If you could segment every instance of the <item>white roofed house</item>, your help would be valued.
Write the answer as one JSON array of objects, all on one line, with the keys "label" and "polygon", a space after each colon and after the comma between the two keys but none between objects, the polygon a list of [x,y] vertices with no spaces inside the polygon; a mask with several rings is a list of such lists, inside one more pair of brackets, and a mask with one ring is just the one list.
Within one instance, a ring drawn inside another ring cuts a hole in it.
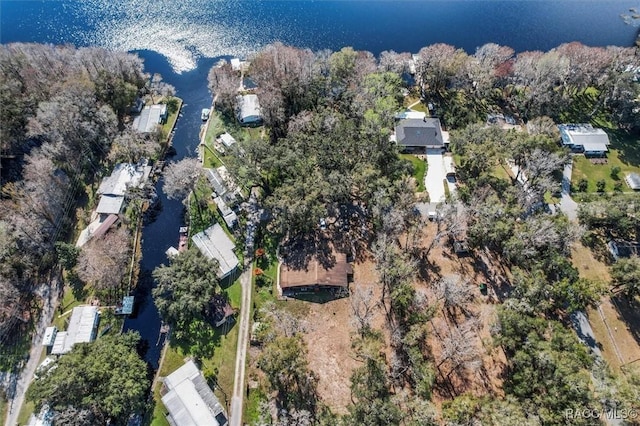
[{"label": "white roofed house", "polygon": [[166,104],[155,104],[157,105],[145,106],[137,117],[134,118],[133,123],[133,128],[142,133],[150,133],[156,130],[157,127],[165,123],[168,116]]},{"label": "white roofed house", "polygon": [[64,354],[70,351],[76,343],[85,343],[92,342],[96,337],[99,315],[98,308],[94,306],[78,306],[73,309],[66,332],[60,331],[56,334],[51,353],[55,355]]},{"label": "white roofed house", "polygon": [[234,242],[230,239],[219,224],[215,223],[214,225],[201,232],[194,235],[192,239],[199,250],[206,258],[218,260],[219,266],[218,278],[223,279],[231,275],[238,268],[239,260],[234,252],[235,246]]},{"label": "white roofed house", "polygon": [[562,124],[558,126],[560,132],[563,146],[567,147],[575,152],[581,152],[588,156],[605,156],[608,151],[608,147],[610,143],[608,136],[604,130],[594,127],[589,124]]},{"label": "white roofed house", "polygon": [[227,416],[221,404],[207,383],[206,379],[193,361],[189,360],[183,365],[164,379],[162,402],[168,411],[167,420],[172,426],[224,426],[228,424]]},{"label": "white roofed house", "polygon": [[257,95],[253,94],[249,94],[245,95],[237,96],[237,106],[236,115],[239,122],[244,125],[257,125],[261,123],[263,118],[261,114],[261,111]]}]

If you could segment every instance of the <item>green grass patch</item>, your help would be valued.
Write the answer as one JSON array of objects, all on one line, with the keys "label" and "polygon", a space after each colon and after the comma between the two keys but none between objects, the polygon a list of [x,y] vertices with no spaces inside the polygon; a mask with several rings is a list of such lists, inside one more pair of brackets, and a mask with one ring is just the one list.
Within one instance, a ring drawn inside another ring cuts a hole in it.
[{"label": "green grass patch", "polygon": [[248,396],[245,400],[245,408],[243,417],[247,424],[255,424],[259,421],[260,415],[260,411],[259,406],[261,401],[267,400],[267,397],[263,389],[259,387],[256,389],[251,389],[248,394]]},{"label": "green grass patch", "polygon": [[[605,181],[605,192],[614,192],[617,181],[622,183],[621,192],[633,192],[626,184],[624,180],[627,173],[640,173],[640,139],[636,136],[632,136],[619,131],[609,133],[611,143],[607,158],[607,164],[594,164],[587,158],[582,155],[576,155],[573,162],[572,181],[573,190],[577,192],[578,184],[582,178],[588,180],[588,187],[586,192],[590,193],[597,192],[597,183],[600,179]],[[620,167],[620,172],[617,180],[611,176],[611,171],[613,167]]]},{"label": "green grass patch", "polygon": [[27,425],[29,421],[30,416],[34,413],[35,405],[32,401],[25,401],[21,408],[18,416],[17,423],[20,426]]},{"label": "green grass patch", "polygon": [[[183,103],[183,99],[176,97],[172,97],[172,106],[168,108],[168,116],[166,122],[162,127],[162,133],[168,137],[170,133],[173,129],[178,118],[181,107]],[[167,100],[163,100],[162,103],[168,103]]]},{"label": "green grass patch", "polygon": [[161,401],[161,393],[162,383],[157,382],[153,390],[154,407],[153,411],[152,418],[149,424],[152,426],[170,426],[170,425],[166,418],[168,411]]},{"label": "green grass patch", "polygon": [[428,115],[430,114],[428,108],[424,104],[420,102],[421,103],[416,104],[411,107],[412,110],[426,113]]},{"label": "green grass patch", "polygon": [[424,178],[426,173],[427,167],[426,161],[420,159],[416,156],[412,154],[399,154],[401,158],[411,163],[413,167],[413,176],[416,181],[417,191],[420,192],[424,192],[426,189],[424,183]]},{"label": "green grass patch", "polygon": [[204,145],[202,149],[203,149],[203,168],[217,168],[225,164],[222,162],[221,156],[213,147],[213,145]]}]

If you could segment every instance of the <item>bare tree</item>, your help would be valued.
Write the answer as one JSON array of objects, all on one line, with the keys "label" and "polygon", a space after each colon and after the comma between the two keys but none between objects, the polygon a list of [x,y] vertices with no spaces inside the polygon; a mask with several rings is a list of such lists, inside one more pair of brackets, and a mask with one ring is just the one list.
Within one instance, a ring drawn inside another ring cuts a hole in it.
[{"label": "bare tree", "polygon": [[450,363],[448,371],[444,376],[448,379],[451,374],[462,368],[467,369],[476,370],[482,365],[481,352],[477,344],[477,335],[474,330],[475,326],[472,322],[467,321],[459,326],[449,329],[445,336],[441,340],[442,344],[441,361],[437,364],[437,368],[442,372],[441,368],[446,362]]},{"label": "bare tree", "polygon": [[352,308],[353,319],[360,333],[361,333],[369,329],[371,320],[375,312],[379,305],[379,301],[374,301],[373,294],[373,290],[371,287],[365,288],[358,286],[352,293],[350,299],[351,308]]},{"label": "bare tree", "polygon": [[121,288],[123,277],[128,269],[130,258],[130,236],[128,232],[125,228],[121,228],[108,232],[103,238],[95,238],[83,247],[78,258],[78,262],[76,269],[78,275],[83,281],[93,284],[96,289],[104,291],[113,301]]},{"label": "bare tree", "polygon": [[468,305],[473,299],[472,287],[468,281],[462,281],[461,277],[457,275],[450,275],[452,276],[443,277],[436,285],[436,292],[437,298],[443,302],[443,307],[449,314],[453,313],[455,309],[459,309],[465,312]]},{"label": "bare tree", "polygon": [[189,157],[170,164],[166,168],[164,174],[164,182],[163,187],[164,191],[170,199],[185,200],[193,190],[198,179],[202,175],[203,170],[198,159]]}]

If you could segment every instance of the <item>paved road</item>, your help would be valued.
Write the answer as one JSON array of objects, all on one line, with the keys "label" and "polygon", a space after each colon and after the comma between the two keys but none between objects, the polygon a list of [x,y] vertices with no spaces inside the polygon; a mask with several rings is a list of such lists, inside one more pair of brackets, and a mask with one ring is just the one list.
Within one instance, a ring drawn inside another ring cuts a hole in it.
[{"label": "paved road", "polygon": [[252,288],[251,284],[252,272],[251,264],[254,251],[254,240],[256,227],[260,217],[259,211],[258,213],[256,192],[252,190],[248,206],[249,214],[249,221],[247,225],[245,264],[245,270],[240,277],[240,281],[242,290],[242,301],[240,314],[238,342],[237,346],[236,359],[233,394],[231,399],[230,426],[242,426],[243,402],[245,394],[245,373],[246,359],[249,337]]},{"label": "paved road", "polygon": [[51,324],[55,313],[58,302],[58,296],[57,279],[50,283],[41,284],[33,292],[40,297],[43,303],[42,310],[34,333],[28,362],[18,378],[13,396],[8,402],[9,408],[5,424],[7,426],[15,426],[17,423],[18,415],[23,404],[26,391],[33,378],[35,371],[39,364],[41,355],[43,348],[41,344],[45,329]]},{"label": "paved road", "polygon": [[569,219],[573,221],[577,221],[577,216],[578,204],[571,198],[570,193],[571,184],[572,168],[572,161],[566,165],[563,171],[563,175],[561,197],[560,207],[561,211],[565,213]]}]

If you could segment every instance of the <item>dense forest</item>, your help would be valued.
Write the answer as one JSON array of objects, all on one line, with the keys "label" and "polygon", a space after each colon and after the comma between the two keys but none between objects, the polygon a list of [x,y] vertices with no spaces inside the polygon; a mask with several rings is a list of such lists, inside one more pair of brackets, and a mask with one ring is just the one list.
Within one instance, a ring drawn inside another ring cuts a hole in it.
[{"label": "dense forest", "polygon": [[[374,257],[387,321],[384,330],[374,329],[368,320],[376,300],[353,293],[358,332],[351,342],[361,365],[351,376],[351,404],[347,416],[333,416],[317,393],[317,374],[309,370],[301,327],[285,313],[269,305],[258,314],[264,346],[256,362],[270,383],[261,421],[273,421],[268,402],[277,404],[279,424],[466,424],[564,424],[566,409],[638,408],[638,375],[614,379],[600,361],[595,361],[568,326],[572,313],[596,303],[608,289],[606,282],[581,279],[570,259],[570,249],[585,230],[562,215],[545,214],[545,197],[560,190],[558,176],[570,155],[559,144],[558,122],[588,122],[637,134],[640,127],[640,61],[636,48],[594,48],[571,42],[547,52],[514,52],[511,48],[488,43],[472,55],[443,43],[425,47],[416,55],[383,52],[379,58],[347,47],[338,52],[302,50],[276,43],[254,56],[246,73],[256,84],[268,137],[241,141],[235,155],[227,157],[227,164],[242,183],[262,187],[272,218],[267,229],[288,243],[324,248],[318,218],[328,217],[337,220],[329,233],[334,244],[347,237],[363,257]],[[431,104],[451,134],[451,148],[458,161],[459,195],[442,206],[438,224],[423,222],[414,210],[416,186],[409,177],[411,166],[399,158],[397,146],[389,141],[396,113],[402,108],[403,94]],[[480,265],[488,255],[502,266],[502,274],[487,273],[487,279],[495,286],[505,285],[492,329],[490,348],[478,349],[471,342],[479,320],[472,310],[470,284],[457,276],[438,277],[430,251],[464,229],[475,261]],[[506,357],[506,365],[497,380],[502,384],[499,394],[478,395],[458,390],[457,382],[485,373],[482,352],[496,350]],[[241,76],[229,64],[213,67],[208,78],[220,113],[233,119]],[[622,264],[615,273],[614,288],[636,295],[634,266]],[[485,125],[487,114],[504,113],[525,124],[523,132]],[[442,335],[430,325],[436,316],[444,317],[450,328]],[[496,176],[496,169],[506,169],[508,158],[519,172],[506,178]],[[436,226],[435,239],[421,242],[421,230]],[[446,398],[441,410],[431,401],[434,393]],[[391,358],[385,353],[385,334],[390,334]],[[635,215],[628,211],[629,227],[635,233]],[[591,424],[592,419],[575,419],[572,424]],[[526,173],[527,185],[519,184]]]},{"label": "dense forest", "polygon": [[[79,250],[68,242],[75,234],[77,224],[86,222],[96,199],[95,191],[100,178],[109,174],[114,163],[155,156],[160,148],[160,134],[141,134],[130,129],[130,107],[137,97],[153,92],[171,93],[171,88],[161,82],[159,76],[152,78],[143,72],[143,61],[135,55],[107,51],[102,49],[32,44],[12,44],[0,46],[1,145],[0,242],[0,341],[3,371],[11,369],[21,347],[13,349],[13,345],[23,341],[40,303],[33,293],[36,287],[48,282],[52,292],[59,292],[62,276],[59,272],[62,267],[68,271],[64,279],[94,284],[97,292],[120,284],[130,248],[128,232],[124,227],[105,239],[97,240]],[[105,250],[116,251],[122,267],[113,268],[111,260],[105,264]]]}]

